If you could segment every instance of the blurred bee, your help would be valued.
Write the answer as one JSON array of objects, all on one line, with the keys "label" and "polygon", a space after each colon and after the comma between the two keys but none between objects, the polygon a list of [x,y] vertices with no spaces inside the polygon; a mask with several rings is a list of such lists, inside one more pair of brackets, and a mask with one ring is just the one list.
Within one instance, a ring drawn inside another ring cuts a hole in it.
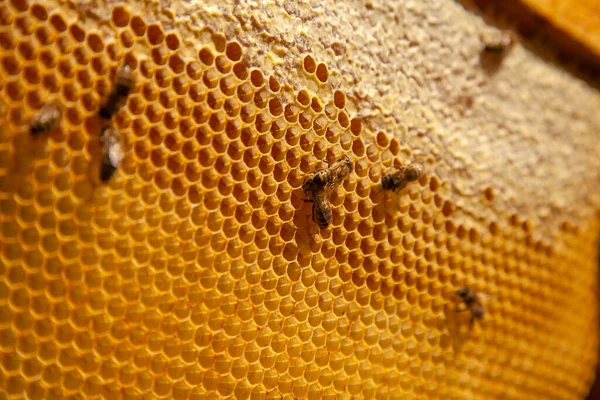
[{"label": "blurred bee", "polygon": [[54,104],[45,104],[33,117],[31,123],[31,133],[34,135],[45,132],[51,132],[59,123],[61,118],[62,112],[58,105]]},{"label": "blurred bee", "polygon": [[496,31],[493,33],[482,33],[480,37],[484,45],[484,51],[488,53],[500,54],[512,48],[516,42],[516,37],[514,33],[510,31],[504,30],[506,31]]},{"label": "blurred bee", "polygon": [[104,105],[102,105],[99,111],[99,116],[104,119],[109,119],[122,107],[135,84],[135,78],[129,66],[125,65],[118,70],[115,77],[115,80],[113,89],[109,95]]},{"label": "blurred bee", "polygon": [[456,291],[456,295],[460,298],[465,307],[464,309],[456,310],[458,312],[471,311],[471,324],[473,324],[475,320],[482,320],[484,316],[485,311],[480,294],[477,293],[468,287],[464,286]]},{"label": "blurred bee", "polygon": [[312,219],[321,229],[325,229],[331,224],[332,216],[331,205],[329,199],[334,190],[348,177],[353,168],[352,163],[348,157],[344,156],[332,164],[327,163],[329,167],[315,172],[302,186],[304,191],[310,198],[302,200],[313,203],[312,212]]},{"label": "blurred bee", "polygon": [[102,146],[102,157],[100,171],[100,178],[102,182],[107,182],[112,176],[120,164],[124,156],[120,141],[120,135],[117,129],[110,127],[106,127],[102,132],[100,139]]},{"label": "blurred bee", "polygon": [[309,179],[305,182],[302,187],[305,193],[309,194],[310,193],[322,190],[327,186],[339,186],[343,180],[347,178],[353,169],[352,161],[345,155],[331,165],[328,161],[325,161],[329,167],[315,171]]},{"label": "blurred bee", "polygon": [[396,192],[406,187],[408,183],[418,180],[423,175],[423,165],[416,163],[412,163],[405,166],[396,166],[397,172],[387,175],[382,178],[382,190],[380,191],[389,190]]}]

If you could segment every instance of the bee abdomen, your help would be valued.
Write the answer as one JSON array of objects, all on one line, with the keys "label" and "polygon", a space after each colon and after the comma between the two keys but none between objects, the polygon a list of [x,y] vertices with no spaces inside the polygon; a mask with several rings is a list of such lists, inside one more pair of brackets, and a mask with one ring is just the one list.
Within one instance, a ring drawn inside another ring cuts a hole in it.
[{"label": "bee abdomen", "polygon": [[117,112],[120,107],[121,102],[120,97],[115,93],[111,93],[105,104],[100,108],[99,112],[99,116],[104,119],[109,119]]},{"label": "bee abdomen", "polygon": [[128,97],[131,91],[131,85],[128,81],[127,83],[122,82],[118,82],[115,89],[116,94],[121,97]]},{"label": "bee abdomen", "polygon": [[50,124],[38,123],[40,124],[32,125],[31,129],[31,133],[35,135],[35,134],[39,134],[39,133],[51,130],[50,128],[51,128]]},{"label": "bee abdomen", "polygon": [[104,160],[103,159],[100,170],[100,177],[101,181],[106,182],[111,178],[116,170],[116,167],[112,165],[108,159],[108,158]]},{"label": "bee abdomen", "polygon": [[485,312],[484,308],[481,306],[475,306],[473,310],[473,317],[476,319],[482,320],[484,318]]},{"label": "bee abdomen", "polygon": [[324,229],[328,228],[331,222],[331,215],[328,215],[318,208],[315,211],[315,222],[319,227],[320,229]]}]

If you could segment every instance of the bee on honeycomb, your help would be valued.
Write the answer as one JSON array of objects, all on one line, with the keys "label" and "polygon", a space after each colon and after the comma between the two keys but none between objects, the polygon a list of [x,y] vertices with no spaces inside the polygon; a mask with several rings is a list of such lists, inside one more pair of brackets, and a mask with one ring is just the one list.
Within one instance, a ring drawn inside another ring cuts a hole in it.
[{"label": "bee on honeycomb", "polygon": [[484,45],[484,50],[486,53],[501,54],[506,52],[512,48],[516,44],[517,39],[514,33],[505,29],[504,31],[496,31],[492,33],[482,33],[480,37]]},{"label": "bee on honeycomb", "polygon": [[391,190],[395,192],[399,191],[406,187],[408,183],[416,181],[423,175],[423,165],[416,163],[412,163],[406,166],[397,166],[395,167],[397,171],[391,174],[385,175],[382,179],[382,187],[381,191]]},{"label": "bee on honeycomb", "polygon": [[113,89],[109,95],[104,105],[102,105],[99,111],[99,116],[104,119],[109,119],[122,107],[135,84],[135,78],[129,66],[125,65],[117,70]]},{"label": "bee on honeycomb", "polygon": [[313,203],[312,212],[312,219],[321,229],[325,229],[330,225],[332,217],[331,207],[329,199],[334,190],[347,178],[352,171],[353,167],[352,163],[348,157],[345,155],[332,164],[325,160],[329,167],[324,169],[318,170],[313,173],[312,177],[305,181],[302,187],[304,191],[309,197],[309,199],[304,199],[304,201]]},{"label": "bee on honeycomb", "polygon": [[51,103],[46,103],[33,117],[31,123],[31,133],[34,135],[50,132],[57,127],[60,122],[61,116],[61,111],[59,106],[55,104]]},{"label": "bee on honeycomb", "polygon": [[457,309],[457,312],[471,311],[471,319],[470,321],[471,325],[477,320],[481,320],[484,318],[485,310],[482,300],[482,295],[465,286],[460,288],[456,292],[456,294],[460,299],[465,308],[461,309]]},{"label": "bee on honeycomb", "polygon": [[114,174],[114,173],[119,166],[124,156],[122,147],[120,141],[120,135],[117,129],[110,127],[106,127],[103,131],[100,138],[102,146],[102,156],[100,172],[100,178],[103,182],[107,182]]}]

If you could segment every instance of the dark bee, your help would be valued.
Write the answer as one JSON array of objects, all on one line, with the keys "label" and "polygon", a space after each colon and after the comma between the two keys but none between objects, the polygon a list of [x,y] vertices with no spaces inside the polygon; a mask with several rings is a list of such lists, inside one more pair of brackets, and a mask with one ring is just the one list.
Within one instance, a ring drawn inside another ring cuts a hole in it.
[{"label": "dark bee", "polygon": [[423,172],[423,165],[416,163],[412,163],[406,166],[396,166],[397,171],[393,174],[385,175],[382,179],[382,190],[391,190],[395,192],[399,191],[406,187],[408,183],[418,180],[422,176]]},{"label": "dark bee", "polygon": [[104,119],[109,119],[122,107],[135,84],[135,78],[129,66],[125,65],[117,71],[115,78],[114,86],[105,103],[99,110],[99,116]]},{"label": "dark bee", "polygon": [[100,178],[103,182],[107,182],[112,176],[120,164],[124,156],[120,141],[120,136],[119,131],[111,127],[106,127],[103,131],[100,138],[102,146],[102,157],[100,171]]},{"label": "dark bee", "polygon": [[322,229],[326,229],[331,224],[332,216],[331,206],[329,199],[334,190],[348,177],[353,168],[352,163],[347,156],[344,156],[334,163],[330,164],[328,168],[316,171],[303,185],[303,189],[310,199],[304,199],[304,201],[313,203],[312,214],[313,221]]},{"label": "dark bee", "polygon": [[497,32],[481,34],[481,39],[484,44],[484,51],[488,53],[500,54],[512,48],[516,42],[516,36],[510,31],[495,31]]},{"label": "dark bee", "polygon": [[471,311],[471,324],[473,324],[475,320],[483,320],[485,311],[480,295],[468,287],[464,286],[456,291],[456,295],[459,296],[462,302],[465,306],[465,308],[456,311],[458,312]]},{"label": "dark bee", "polygon": [[54,104],[45,104],[33,117],[31,123],[31,133],[34,135],[45,132],[51,132],[59,124],[62,114],[60,109],[58,105]]},{"label": "dark bee", "polygon": [[352,163],[348,157],[345,155],[331,165],[328,161],[324,161],[330,166],[327,168],[315,171],[312,176],[303,185],[303,190],[308,194],[316,191],[323,190],[327,186],[339,186],[343,180],[347,178],[352,171],[353,167]]}]

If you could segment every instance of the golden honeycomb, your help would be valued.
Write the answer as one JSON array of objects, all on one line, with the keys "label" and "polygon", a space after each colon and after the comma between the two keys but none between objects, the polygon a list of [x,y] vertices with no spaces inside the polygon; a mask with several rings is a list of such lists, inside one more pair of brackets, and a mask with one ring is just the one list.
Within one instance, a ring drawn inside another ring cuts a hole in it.
[{"label": "golden honeycomb", "polygon": [[[560,228],[563,247],[536,236],[531,223],[516,213],[507,219],[483,220],[484,228],[455,221],[455,205],[442,179],[430,172],[398,194],[379,193],[381,176],[391,168],[419,157],[393,134],[372,126],[346,105],[348,95],[329,79],[334,71],[310,53],[299,54],[295,66],[309,83],[305,87],[289,83],[255,65],[246,57],[247,45],[208,26],[197,28],[191,43],[183,26],[124,5],[113,6],[96,21],[65,7],[44,6],[43,2],[12,1],[0,3],[0,338],[0,398],[23,399],[99,398],[230,399],[351,399],[572,399],[584,397],[594,373],[597,345],[595,238],[600,227],[597,221],[584,228],[565,222]],[[137,82],[127,102],[110,123],[120,130],[126,157],[108,185],[98,181],[100,152],[98,109],[110,91],[117,68],[126,64],[134,71]],[[317,230],[300,188],[306,175],[345,154],[354,161],[354,171],[332,197],[333,217],[330,229]],[[468,315],[456,313],[455,290],[465,285],[488,295],[485,319],[471,327]],[[35,138],[29,133],[32,116],[48,101],[62,107],[61,127]],[[496,193],[489,187],[481,201],[492,202]]]}]

